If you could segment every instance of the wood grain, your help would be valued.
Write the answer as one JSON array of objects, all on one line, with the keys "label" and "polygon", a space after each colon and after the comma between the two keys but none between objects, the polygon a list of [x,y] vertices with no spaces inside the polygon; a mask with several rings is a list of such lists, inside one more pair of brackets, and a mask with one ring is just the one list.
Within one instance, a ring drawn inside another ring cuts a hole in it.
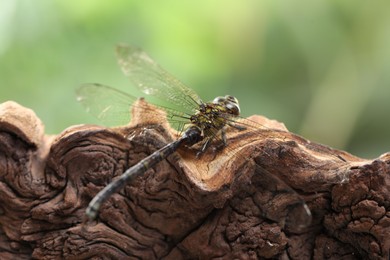
[{"label": "wood grain", "polygon": [[[133,121],[128,126],[113,128],[88,125],[72,126],[56,136],[45,136],[43,125],[31,110],[12,102],[5,102],[0,107],[0,259],[212,259],[262,259],[266,258],[287,259],[389,259],[390,244],[390,153],[385,154],[373,160],[364,159],[312,142],[287,131],[282,124],[257,116],[250,119],[274,129],[265,131],[232,131],[228,133],[228,149],[220,151],[211,150],[197,159],[193,148],[183,148],[162,162],[103,204],[97,222],[85,222],[85,208],[96,193],[108,183],[140,160],[174,139],[176,134],[161,117],[154,118],[138,110],[133,111]],[[305,200],[313,215],[313,220],[309,227],[295,232],[276,219],[283,217],[285,198],[272,199],[272,188],[266,181],[264,170],[282,180]]]}]

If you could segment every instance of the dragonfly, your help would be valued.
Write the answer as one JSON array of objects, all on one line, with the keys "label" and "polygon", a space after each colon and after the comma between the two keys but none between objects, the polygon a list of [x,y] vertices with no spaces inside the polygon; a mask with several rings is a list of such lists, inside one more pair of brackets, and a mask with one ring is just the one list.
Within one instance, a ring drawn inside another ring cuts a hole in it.
[{"label": "dragonfly", "polygon": [[[182,133],[179,138],[156,151],[125,171],[120,177],[103,188],[91,201],[86,210],[87,217],[92,221],[97,218],[101,205],[113,194],[119,191],[127,184],[163,160],[183,146],[191,147],[196,144],[199,148],[197,152],[197,158],[207,151],[216,141],[223,150],[229,146],[226,134],[227,129],[259,131],[269,128],[252,121],[240,118],[240,108],[238,100],[230,95],[220,96],[209,102],[204,102],[195,92],[165,70],[140,48],[122,44],[117,46],[116,52],[119,65],[125,75],[133,85],[145,94],[150,95],[170,104],[158,106],[165,111],[168,121],[176,126]],[[129,107],[135,103],[137,98],[127,93],[105,85],[93,83],[81,85],[76,91],[78,101],[84,106],[86,110],[102,120],[111,119],[124,120],[116,117],[119,113],[126,114],[130,118]],[[267,188],[283,186],[283,189],[273,188],[275,198],[282,193],[291,198],[291,205],[286,206],[291,212],[289,221],[299,229],[308,226],[311,220],[311,212],[303,199],[291,188],[281,180],[259,165],[255,165],[256,172],[260,174]],[[276,220],[283,223],[287,220]]]}]

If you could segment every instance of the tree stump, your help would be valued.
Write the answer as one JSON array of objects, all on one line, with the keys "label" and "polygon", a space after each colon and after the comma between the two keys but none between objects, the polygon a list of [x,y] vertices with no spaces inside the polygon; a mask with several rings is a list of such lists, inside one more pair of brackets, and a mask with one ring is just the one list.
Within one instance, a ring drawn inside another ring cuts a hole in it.
[{"label": "tree stump", "polygon": [[[274,130],[260,132],[232,131],[228,133],[228,146],[221,151],[210,150],[197,159],[193,148],[182,148],[109,199],[102,206],[98,219],[92,222],[85,222],[85,209],[92,198],[107,184],[119,176],[128,168],[174,139],[177,134],[168,125],[164,118],[156,118],[141,109],[134,109],[132,122],[128,126],[113,128],[88,125],[72,126],[56,136],[45,136],[43,125],[31,110],[12,102],[5,102],[0,107],[0,259],[220,259],[389,259],[390,246],[390,153],[385,154],[374,160],[361,159],[350,154],[311,142],[287,131],[282,124],[258,116],[250,118]],[[276,221],[278,214],[283,214],[286,197],[273,198],[265,176],[265,171],[281,179],[305,200],[313,216],[311,224],[303,230],[295,231],[286,227],[285,223]]]}]

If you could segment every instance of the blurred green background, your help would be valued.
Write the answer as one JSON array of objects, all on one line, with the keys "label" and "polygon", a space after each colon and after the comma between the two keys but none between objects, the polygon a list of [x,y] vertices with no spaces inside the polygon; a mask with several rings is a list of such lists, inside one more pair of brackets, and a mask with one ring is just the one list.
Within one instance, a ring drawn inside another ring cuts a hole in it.
[{"label": "blurred green background", "polygon": [[119,0],[115,1],[19,0],[1,0],[0,5],[0,101],[13,100],[34,110],[45,124],[47,133],[56,134],[71,125],[82,123],[97,123],[75,100],[74,89],[82,83],[97,82],[125,90],[129,85],[116,63],[114,48],[117,43],[125,42],[142,47],[166,69],[196,91],[205,100],[210,100],[219,95],[231,94],[239,98],[243,115],[260,114],[285,123],[290,130],[312,140],[368,158],[376,157],[390,149],[390,123],[388,119],[390,108],[390,1],[327,1],[323,0],[283,1],[263,0],[225,1],[141,1]]}]

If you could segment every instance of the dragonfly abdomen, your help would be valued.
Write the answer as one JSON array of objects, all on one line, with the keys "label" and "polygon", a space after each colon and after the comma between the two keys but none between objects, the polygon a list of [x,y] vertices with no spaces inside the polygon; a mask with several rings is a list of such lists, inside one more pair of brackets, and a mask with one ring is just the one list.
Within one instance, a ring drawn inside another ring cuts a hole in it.
[{"label": "dragonfly abdomen", "polygon": [[153,153],[125,171],[120,177],[120,178],[110,183],[93,198],[89,204],[86,212],[87,216],[91,219],[95,219],[102,203],[114,193],[118,192],[121,189],[128,183],[137,177],[144,174],[146,171],[154,166],[158,163],[165,159],[179,148],[183,143],[190,146],[202,140],[201,131],[198,127],[192,126],[184,133],[182,137],[158,150]]}]

